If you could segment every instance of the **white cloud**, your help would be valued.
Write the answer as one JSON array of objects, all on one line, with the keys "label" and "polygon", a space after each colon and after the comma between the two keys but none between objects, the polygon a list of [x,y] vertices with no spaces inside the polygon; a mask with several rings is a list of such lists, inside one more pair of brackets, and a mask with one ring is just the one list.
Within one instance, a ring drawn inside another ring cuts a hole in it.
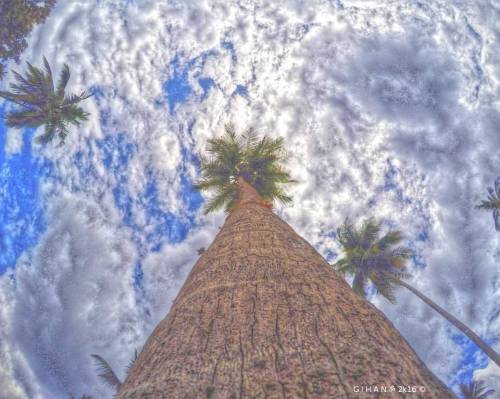
[{"label": "white cloud", "polygon": [[23,142],[22,139],[22,131],[16,128],[10,128],[7,132],[5,150],[7,154],[15,154],[21,152]]},{"label": "white cloud", "polygon": [[6,399],[16,391],[23,392],[19,397],[40,398],[66,395],[70,392],[80,393],[95,386],[90,392],[104,395],[107,391],[101,388],[96,378],[90,354],[98,353],[109,359],[112,364],[124,365],[133,352],[133,347],[141,343],[144,337],[141,322],[141,309],[137,306],[133,285],[135,250],[128,236],[116,230],[116,220],[109,219],[97,205],[85,199],[69,194],[52,205],[49,227],[32,255],[21,257],[13,272],[8,272],[2,277],[0,293],[6,298],[1,316],[2,334],[1,357],[7,359],[6,363],[2,362],[2,373],[12,386],[12,393],[3,391],[0,396]]}]

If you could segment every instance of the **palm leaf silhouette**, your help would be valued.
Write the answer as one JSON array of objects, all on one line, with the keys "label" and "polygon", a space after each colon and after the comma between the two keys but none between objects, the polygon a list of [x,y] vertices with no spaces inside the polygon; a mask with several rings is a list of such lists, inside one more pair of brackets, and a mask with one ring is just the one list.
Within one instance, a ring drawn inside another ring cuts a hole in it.
[{"label": "palm leaf silhouette", "polygon": [[90,355],[95,359],[98,367],[99,376],[104,382],[110,386],[114,387],[119,388],[121,384],[121,382],[107,361],[99,355],[95,354]]}]

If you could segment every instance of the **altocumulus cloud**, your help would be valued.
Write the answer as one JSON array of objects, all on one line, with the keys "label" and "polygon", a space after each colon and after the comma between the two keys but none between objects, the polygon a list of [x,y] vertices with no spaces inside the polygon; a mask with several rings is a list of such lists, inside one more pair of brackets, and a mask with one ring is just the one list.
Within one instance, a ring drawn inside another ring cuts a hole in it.
[{"label": "altocumulus cloud", "polygon": [[[332,233],[347,215],[354,219],[372,215],[382,218],[386,226],[402,229],[417,254],[411,266],[416,286],[489,340],[499,351],[500,311],[499,241],[489,216],[472,209],[498,174],[500,137],[498,45],[500,6],[496,0],[464,3],[460,1],[332,1],[290,2],[248,1],[138,2],[134,1],[60,1],[45,25],[36,30],[24,58],[37,64],[44,53],[57,70],[67,61],[73,72],[70,91],[92,86],[96,96],[86,105],[93,116],[87,125],[74,131],[64,147],[39,149],[39,154],[53,161],[56,173],[41,181],[41,200],[47,215],[47,227],[36,246],[24,253],[0,279],[0,326],[0,380],[5,398],[63,398],[69,392],[105,397],[111,393],[97,381],[89,355],[96,352],[106,357],[119,373],[166,312],[196,258],[196,248],[210,244],[224,216],[203,217],[188,184],[196,176],[197,154],[226,121],[234,120],[239,127],[254,126],[258,132],[285,137],[292,173],[299,182],[291,190],[295,204],[276,211],[331,260],[339,250]],[[451,386],[476,374],[494,383],[499,374],[479,352],[459,338],[445,322],[408,293],[400,291],[396,306],[374,297],[374,302],[390,317],[431,369]],[[8,151],[18,151],[14,137]]]}]

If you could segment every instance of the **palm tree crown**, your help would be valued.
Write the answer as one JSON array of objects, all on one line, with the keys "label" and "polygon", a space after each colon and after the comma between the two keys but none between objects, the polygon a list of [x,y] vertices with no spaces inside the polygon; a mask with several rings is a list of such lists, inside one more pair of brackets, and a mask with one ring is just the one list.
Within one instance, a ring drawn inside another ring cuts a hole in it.
[{"label": "palm tree crown", "polygon": [[242,178],[256,189],[259,195],[264,199],[270,201],[277,200],[283,203],[288,203],[292,200],[279,185],[294,182],[290,177],[289,172],[284,169],[280,162],[284,160],[283,138],[271,139],[265,136],[259,140],[252,131],[247,131],[242,137],[237,136],[232,125],[226,125],[224,136],[208,140],[207,150],[208,156],[201,156],[201,167],[202,177],[194,186],[199,190],[214,190],[215,194],[208,202],[205,208],[205,213],[209,213],[224,207],[227,213],[235,206],[238,198],[238,179]]},{"label": "palm tree crown", "polygon": [[493,211],[493,217],[495,224],[496,231],[500,231],[500,176],[495,181],[494,188],[488,186],[488,195],[487,200],[482,200],[481,203],[477,207],[478,209],[491,210]]},{"label": "palm tree crown", "polygon": [[84,92],[78,95],[66,95],[65,90],[70,77],[69,66],[65,63],[55,88],[51,68],[44,56],[44,63],[45,71],[28,63],[28,70],[25,77],[14,71],[14,75],[17,82],[10,85],[11,91],[0,91],[0,97],[17,104],[19,108],[7,114],[7,125],[11,127],[30,127],[34,128],[45,125],[45,132],[37,138],[37,142],[46,143],[58,135],[62,143],[67,135],[69,124],[78,125],[83,121],[87,120],[89,114],[84,111],[78,104],[92,95]]},{"label": "palm tree crown", "polygon": [[405,270],[406,261],[411,255],[411,251],[403,246],[398,246],[402,239],[401,233],[397,231],[390,231],[380,238],[381,224],[370,218],[365,221],[359,230],[346,219],[342,226],[337,230],[337,238],[343,248],[345,256],[335,263],[335,267],[343,274],[347,273],[354,275],[353,289],[362,296],[366,295],[367,282],[371,281],[377,291],[391,302],[395,302],[393,281],[411,277]]},{"label": "palm tree crown", "polygon": [[490,359],[500,366],[500,355],[491,348],[481,337],[459,320],[441,307],[410,284],[403,280],[412,276],[405,271],[406,263],[412,252],[404,246],[398,246],[402,238],[400,231],[390,231],[379,239],[380,223],[375,222],[374,219],[367,219],[360,229],[356,229],[347,219],[337,231],[338,240],[343,248],[345,256],[334,264],[340,272],[354,275],[352,288],[361,295],[366,296],[365,289],[368,281],[372,282],[377,291],[391,302],[395,303],[394,288],[398,286],[404,287],[414,294],[437,312],[475,343]]},{"label": "palm tree crown", "polygon": [[476,381],[472,381],[467,384],[460,384],[460,389],[464,399],[486,399],[490,395],[495,392],[493,389],[487,389],[484,385],[482,381],[478,382]]}]

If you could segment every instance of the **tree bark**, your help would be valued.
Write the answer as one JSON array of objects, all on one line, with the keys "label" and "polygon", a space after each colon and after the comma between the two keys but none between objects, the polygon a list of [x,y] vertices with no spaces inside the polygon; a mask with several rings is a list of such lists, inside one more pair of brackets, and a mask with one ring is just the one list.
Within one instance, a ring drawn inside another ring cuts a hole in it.
[{"label": "tree bark", "polygon": [[418,386],[425,390],[410,395],[414,398],[442,399],[456,398],[426,367],[388,319],[372,305],[355,293],[311,245],[295,233],[293,229],[272,212],[270,205],[246,181],[239,181],[240,193],[236,207],[232,210],[214,241],[196,263],[172,306],[168,316],[155,328],[118,393],[120,399],[145,398],[191,399],[294,398],[406,398],[409,394],[399,393],[380,394],[355,392],[363,387]]},{"label": "tree bark", "polygon": [[473,331],[468,327],[456,318],[419,291],[404,281],[397,279],[396,283],[403,286],[409,290],[423,301],[429,306],[441,315],[464,334],[471,340],[494,362],[500,367],[500,355],[497,353]]}]

